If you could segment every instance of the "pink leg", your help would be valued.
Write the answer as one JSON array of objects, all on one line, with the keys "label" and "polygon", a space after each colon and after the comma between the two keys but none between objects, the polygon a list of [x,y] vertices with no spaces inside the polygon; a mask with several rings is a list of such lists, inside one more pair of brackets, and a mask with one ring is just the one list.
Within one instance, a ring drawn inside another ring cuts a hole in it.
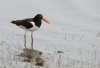
[{"label": "pink leg", "polygon": [[26,32],[25,30],[24,39],[24,46],[26,49]]},{"label": "pink leg", "polygon": [[31,46],[32,51],[33,49],[33,31],[31,31],[31,40],[32,38]]}]

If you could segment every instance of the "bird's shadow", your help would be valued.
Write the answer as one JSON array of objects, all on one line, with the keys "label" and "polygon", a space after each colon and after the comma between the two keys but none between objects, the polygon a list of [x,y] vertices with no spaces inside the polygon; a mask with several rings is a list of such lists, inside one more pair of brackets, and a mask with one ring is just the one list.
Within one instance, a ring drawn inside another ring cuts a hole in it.
[{"label": "bird's shadow", "polygon": [[17,55],[19,58],[23,58],[23,62],[35,62],[35,65],[42,66],[44,65],[44,61],[42,57],[41,59],[41,57],[43,53],[39,51],[34,49],[32,50],[33,49],[24,48],[22,53],[21,53]]}]

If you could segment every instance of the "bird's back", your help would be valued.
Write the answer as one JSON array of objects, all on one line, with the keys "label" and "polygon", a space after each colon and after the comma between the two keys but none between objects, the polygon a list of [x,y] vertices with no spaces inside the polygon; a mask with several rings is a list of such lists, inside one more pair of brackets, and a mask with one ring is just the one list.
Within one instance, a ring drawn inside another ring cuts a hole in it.
[{"label": "bird's back", "polygon": [[27,18],[25,19],[12,21],[11,23],[16,24],[18,26],[25,26],[26,28],[30,28],[34,26],[30,23],[28,22],[33,22],[33,18]]},{"label": "bird's back", "polygon": [[33,20],[33,18],[27,18],[25,19],[12,21],[11,23],[18,25],[26,24],[28,22],[32,22]]}]

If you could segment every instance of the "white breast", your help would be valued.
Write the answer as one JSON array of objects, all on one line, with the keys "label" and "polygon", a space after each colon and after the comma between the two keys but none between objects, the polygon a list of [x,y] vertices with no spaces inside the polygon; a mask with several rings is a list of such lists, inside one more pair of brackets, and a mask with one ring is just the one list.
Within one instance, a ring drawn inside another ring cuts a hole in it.
[{"label": "white breast", "polygon": [[34,22],[29,22],[34,26],[31,28],[26,30],[32,31],[35,31],[39,29],[40,28],[36,26]]}]

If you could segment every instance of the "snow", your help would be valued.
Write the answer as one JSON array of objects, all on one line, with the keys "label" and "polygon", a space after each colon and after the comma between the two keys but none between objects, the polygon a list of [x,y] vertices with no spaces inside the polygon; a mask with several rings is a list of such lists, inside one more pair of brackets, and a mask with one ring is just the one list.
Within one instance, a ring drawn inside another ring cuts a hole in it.
[{"label": "snow", "polygon": [[[0,68],[37,68],[32,64],[34,63],[28,63],[20,61],[18,57],[16,55],[22,52],[23,47],[24,49],[23,40],[24,30],[10,23],[12,20],[23,19],[29,17],[33,17],[37,14],[39,13],[43,14],[44,17],[49,20],[51,24],[49,24],[49,25],[44,22],[42,23],[42,27],[38,30],[34,32],[34,48],[43,52],[47,55],[43,56],[48,58],[45,66],[40,68],[100,68],[100,58],[99,60],[100,54],[100,41],[99,43],[100,37],[100,12],[100,1],[98,0],[0,0]],[[30,45],[31,40],[30,36],[30,32],[28,32],[27,35],[27,44],[30,49]],[[57,51],[62,51],[65,53],[59,54],[57,53]],[[60,56],[60,60],[59,58]]]}]

